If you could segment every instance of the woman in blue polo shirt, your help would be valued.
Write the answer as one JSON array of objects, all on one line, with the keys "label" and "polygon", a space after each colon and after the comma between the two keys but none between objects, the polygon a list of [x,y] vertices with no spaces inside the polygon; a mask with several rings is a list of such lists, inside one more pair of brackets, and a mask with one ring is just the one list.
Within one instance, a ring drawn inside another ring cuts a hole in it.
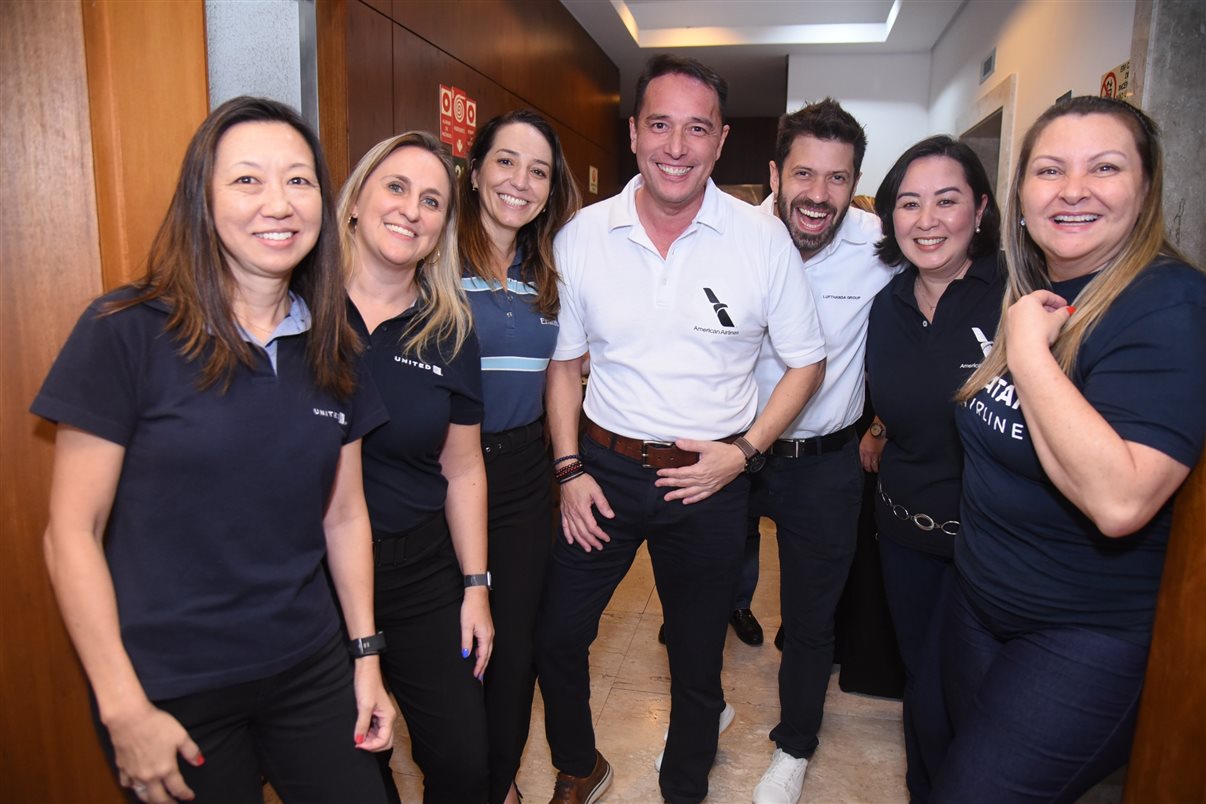
[{"label": "woman in blue polo shirt", "polygon": [[[152,246],[145,278],[95,301],[73,331],[33,405],[33,412],[58,423],[46,558],[63,616],[93,689],[95,720],[121,783],[143,801],[260,802],[264,776],[289,802],[386,801],[374,759],[363,752],[390,746],[394,709],[382,687],[372,607],[369,521],[361,489],[360,438],[386,418],[380,400],[372,390],[357,391],[358,342],[345,317],[331,187],[317,138],[294,111],[273,101],[242,97],[226,102],[211,113],[189,144],[171,205]],[[340,621],[354,640],[349,657]]]},{"label": "woman in blue polo shirt", "polygon": [[999,318],[1005,278],[999,264],[1000,216],[985,169],[968,145],[944,135],[924,139],[902,153],[877,191],[876,206],[885,233],[876,250],[886,264],[907,266],[877,296],[871,308],[867,347],[867,377],[876,419],[859,448],[866,471],[877,472],[876,519],[885,591],[905,669],[904,724],[909,796],[916,804],[927,800],[932,772],[948,739],[938,677],[938,631],[953,574],[953,545],[958,532],[963,457],[955,422],[954,394],[988,352]]},{"label": "woman in blue polo shirt", "polygon": [[543,117],[529,110],[516,110],[492,119],[479,129],[468,157],[470,169],[462,176],[458,239],[464,274],[462,282],[472,308],[475,327],[481,346],[482,387],[485,406],[482,441],[488,481],[489,559],[493,583],[491,606],[496,632],[496,646],[485,681],[489,737],[490,803],[514,804],[517,795],[513,783],[527,739],[535,681],[532,653],[533,631],[548,554],[554,534],[551,457],[544,437],[543,400],[546,368],[557,340],[558,297],[552,247],[555,235],[580,207],[580,195],[555,131]]},{"label": "woman in blue polo shirt", "polygon": [[1071,802],[1128,759],[1172,517],[1172,497],[1200,457],[1206,429],[1206,273],[1185,263],[1163,232],[1161,152],[1157,127],[1144,113],[1125,102],[1082,96],[1051,106],[1022,139],[1004,226],[1009,278],[994,349],[960,391],[957,423],[965,451],[964,492],[955,562],[959,578],[943,630],[942,678],[955,735],[930,799],[939,802]]},{"label": "woman in blue polo shirt", "polygon": [[341,192],[339,208],[351,322],[366,346],[366,361],[390,415],[390,422],[366,437],[363,452],[365,493],[373,526],[376,618],[393,648],[384,656],[385,675],[409,728],[414,759],[424,774],[424,802],[455,804],[485,801],[487,783],[485,714],[481,681],[492,649],[493,635],[488,596],[486,529],[486,481],[480,446],[481,401],[480,356],[469,309],[460,286],[460,263],[457,255],[455,173],[448,151],[427,132],[411,132],[388,139],[371,148],[354,169]]}]

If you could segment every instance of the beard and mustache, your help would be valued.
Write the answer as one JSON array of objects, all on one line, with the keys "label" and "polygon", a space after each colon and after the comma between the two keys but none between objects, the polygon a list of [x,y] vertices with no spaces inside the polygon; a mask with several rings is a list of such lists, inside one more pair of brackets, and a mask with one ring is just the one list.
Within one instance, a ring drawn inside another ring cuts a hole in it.
[{"label": "beard and mustache", "polygon": [[[848,205],[840,211],[831,204],[817,204],[798,195],[790,204],[781,194],[776,197],[776,212],[787,228],[793,242],[799,251],[811,255],[828,245],[834,238],[848,210]],[[816,234],[800,230],[797,226],[792,211],[795,208],[823,213],[830,216],[829,224],[821,231]]]}]

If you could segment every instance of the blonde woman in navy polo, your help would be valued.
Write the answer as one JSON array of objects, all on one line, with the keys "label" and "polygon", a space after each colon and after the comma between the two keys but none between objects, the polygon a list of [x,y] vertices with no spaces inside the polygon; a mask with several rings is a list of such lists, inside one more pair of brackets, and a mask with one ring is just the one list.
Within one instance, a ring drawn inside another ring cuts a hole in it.
[{"label": "blonde woman in navy polo", "polygon": [[[489,604],[486,540],[486,481],[479,436],[482,416],[479,350],[461,285],[456,246],[455,173],[447,150],[427,132],[408,132],[375,145],[354,168],[341,193],[339,208],[351,323],[365,344],[367,364],[391,417],[389,423],[366,436],[364,448],[365,492],[372,524],[375,555],[375,612],[390,647],[384,659],[385,676],[408,725],[414,759],[424,773],[424,801],[428,804],[469,804],[487,799],[486,736],[482,681],[492,649],[493,633]],[[383,775],[392,779],[387,762],[382,763]]]},{"label": "blonde woman in navy polo", "polygon": [[65,621],[90,682],[99,732],[121,784],[142,801],[263,802],[263,777],[289,802],[386,801],[371,752],[390,746],[395,713],[381,682],[373,613],[369,523],[361,486],[360,438],[386,418],[372,386],[358,391],[355,335],[345,320],[330,182],[317,138],[293,110],[273,101],[242,97],[211,112],[188,146],[175,194],[152,248],[145,278],[95,301],[72,332],[33,405],[34,412],[58,424],[45,557]]},{"label": "blonde woman in navy polo", "polygon": [[533,634],[546,564],[554,534],[551,456],[546,442],[543,403],[546,369],[557,340],[558,292],[552,239],[580,207],[580,195],[555,131],[543,117],[529,110],[516,110],[491,119],[479,131],[469,154],[469,170],[461,177],[459,243],[466,290],[482,352],[482,386],[485,409],[482,443],[488,481],[489,563],[492,574],[491,606],[496,630],[496,646],[485,682],[489,735],[490,803],[515,804],[518,792],[513,786],[528,734],[534,689]]}]

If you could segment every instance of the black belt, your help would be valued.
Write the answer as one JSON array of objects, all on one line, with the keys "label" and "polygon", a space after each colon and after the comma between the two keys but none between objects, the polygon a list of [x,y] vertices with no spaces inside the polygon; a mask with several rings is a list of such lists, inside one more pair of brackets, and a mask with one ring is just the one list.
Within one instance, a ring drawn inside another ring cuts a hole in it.
[{"label": "black belt", "polygon": [[544,421],[542,417],[526,425],[494,433],[483,433],[481,437],[483,456],[487,458],[505,451],[513,450],[539,439],[543,439],[544,431]]},{"label": "black belt", "polygon": [[449,533],[444,511],[441,510],[422,523],[406,531],[392,532],[373,531],[373,544],[374,566],[378,568],[394,566],[404,561],[408,554],[415,555],[434,542],[445,537]]},{"label": "black belt", "polygon": [[850,425],[830,434],[803,439],[780,439],[775,441],[768,451],[770,455],[787,458],[797,458],[807,456],[817,456],[838,451],[857,437],[857,432],[854,425]]}]

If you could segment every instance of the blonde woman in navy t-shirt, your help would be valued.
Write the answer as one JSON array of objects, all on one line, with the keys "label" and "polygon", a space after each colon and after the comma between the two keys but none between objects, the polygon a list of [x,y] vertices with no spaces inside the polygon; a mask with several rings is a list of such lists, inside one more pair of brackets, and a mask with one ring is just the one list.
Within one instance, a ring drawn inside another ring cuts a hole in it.
[{"label": "blonde woman in navy t-shirt", "polygon": [[356,165],[341,191],[339,209],[351,324],[366,345],[365,359],[391,419],[366,437],[363,449],[365,492],[372,524],[375,559],[375,614],[389,645],[382,668],[409,728],[413,757],[423,773],[426,804],[465,804],[486,800],[486,739],[482,681],[491,653],[494,633],[488,597],[486,530],[486,481],[480,442],[481,405],[480,356],[460,278],[456,246],[455,172],[447,149],[426,132],[409,132],[378,143]]},{"label": "blonde woman in navy t-shirt", "polygon": [[515,804],[518,795],[514,783],[528,734],[535,679],[532,657],[535,618],[554,530],[551,456],[546,442],[543,403],[546,369],[557,340],[558,291],[552,248],[554,236],[578,210],[581,198],[555,131],[543,117],[529,110],[516,110],[489,120],[478,132],[468,157],[469,169],[461,178],[459,244],[464,273],[463,284],[471,306],[482,353],[482,386],[485,411],[482,440],[489,488],[489,560],[493,581],[491,605],[497,631],[496,646],[485,684],[489,737],[490,803]]},{"label": "blonde woman in navy t-shirt", "polygon": [[382,685],[372,605],[371,544],[360,471],[361,437],[386,419],[378,394],[358,383],[357,341],[345,318],[331,187],[317,137],[291,108],[267,99],[239,97],[214,109],[188,145],[175,194],[151,249],[145,278],[97,300],[81,318],[32,406],[34,412],[58,424],[45,557],[64,619],[90,682],[98,729],[120,782],[142,801],[262,802],[265,777],[288,802],[386,801],[372,752],[390,746],[395,711]]},{"label": "blonde woman in navy t-shirt", "polygon": [[930,799],[939,802],[1071,802],[1127,760],[1140,699],[1175,493],[1201,455],[1206,428],[1206,274],[1185,262],[1163,233],[1162,160],[1157,127],[1144,113],[1121,101],[1081,96],[1053,106],[1041,115],[1022,141],[1004,225],[1009,280],[993,351],[961,389],[957,423],[965,450],[963,517],[954,557],[959,581],[944,629],[942,674],[954,737]]}]

